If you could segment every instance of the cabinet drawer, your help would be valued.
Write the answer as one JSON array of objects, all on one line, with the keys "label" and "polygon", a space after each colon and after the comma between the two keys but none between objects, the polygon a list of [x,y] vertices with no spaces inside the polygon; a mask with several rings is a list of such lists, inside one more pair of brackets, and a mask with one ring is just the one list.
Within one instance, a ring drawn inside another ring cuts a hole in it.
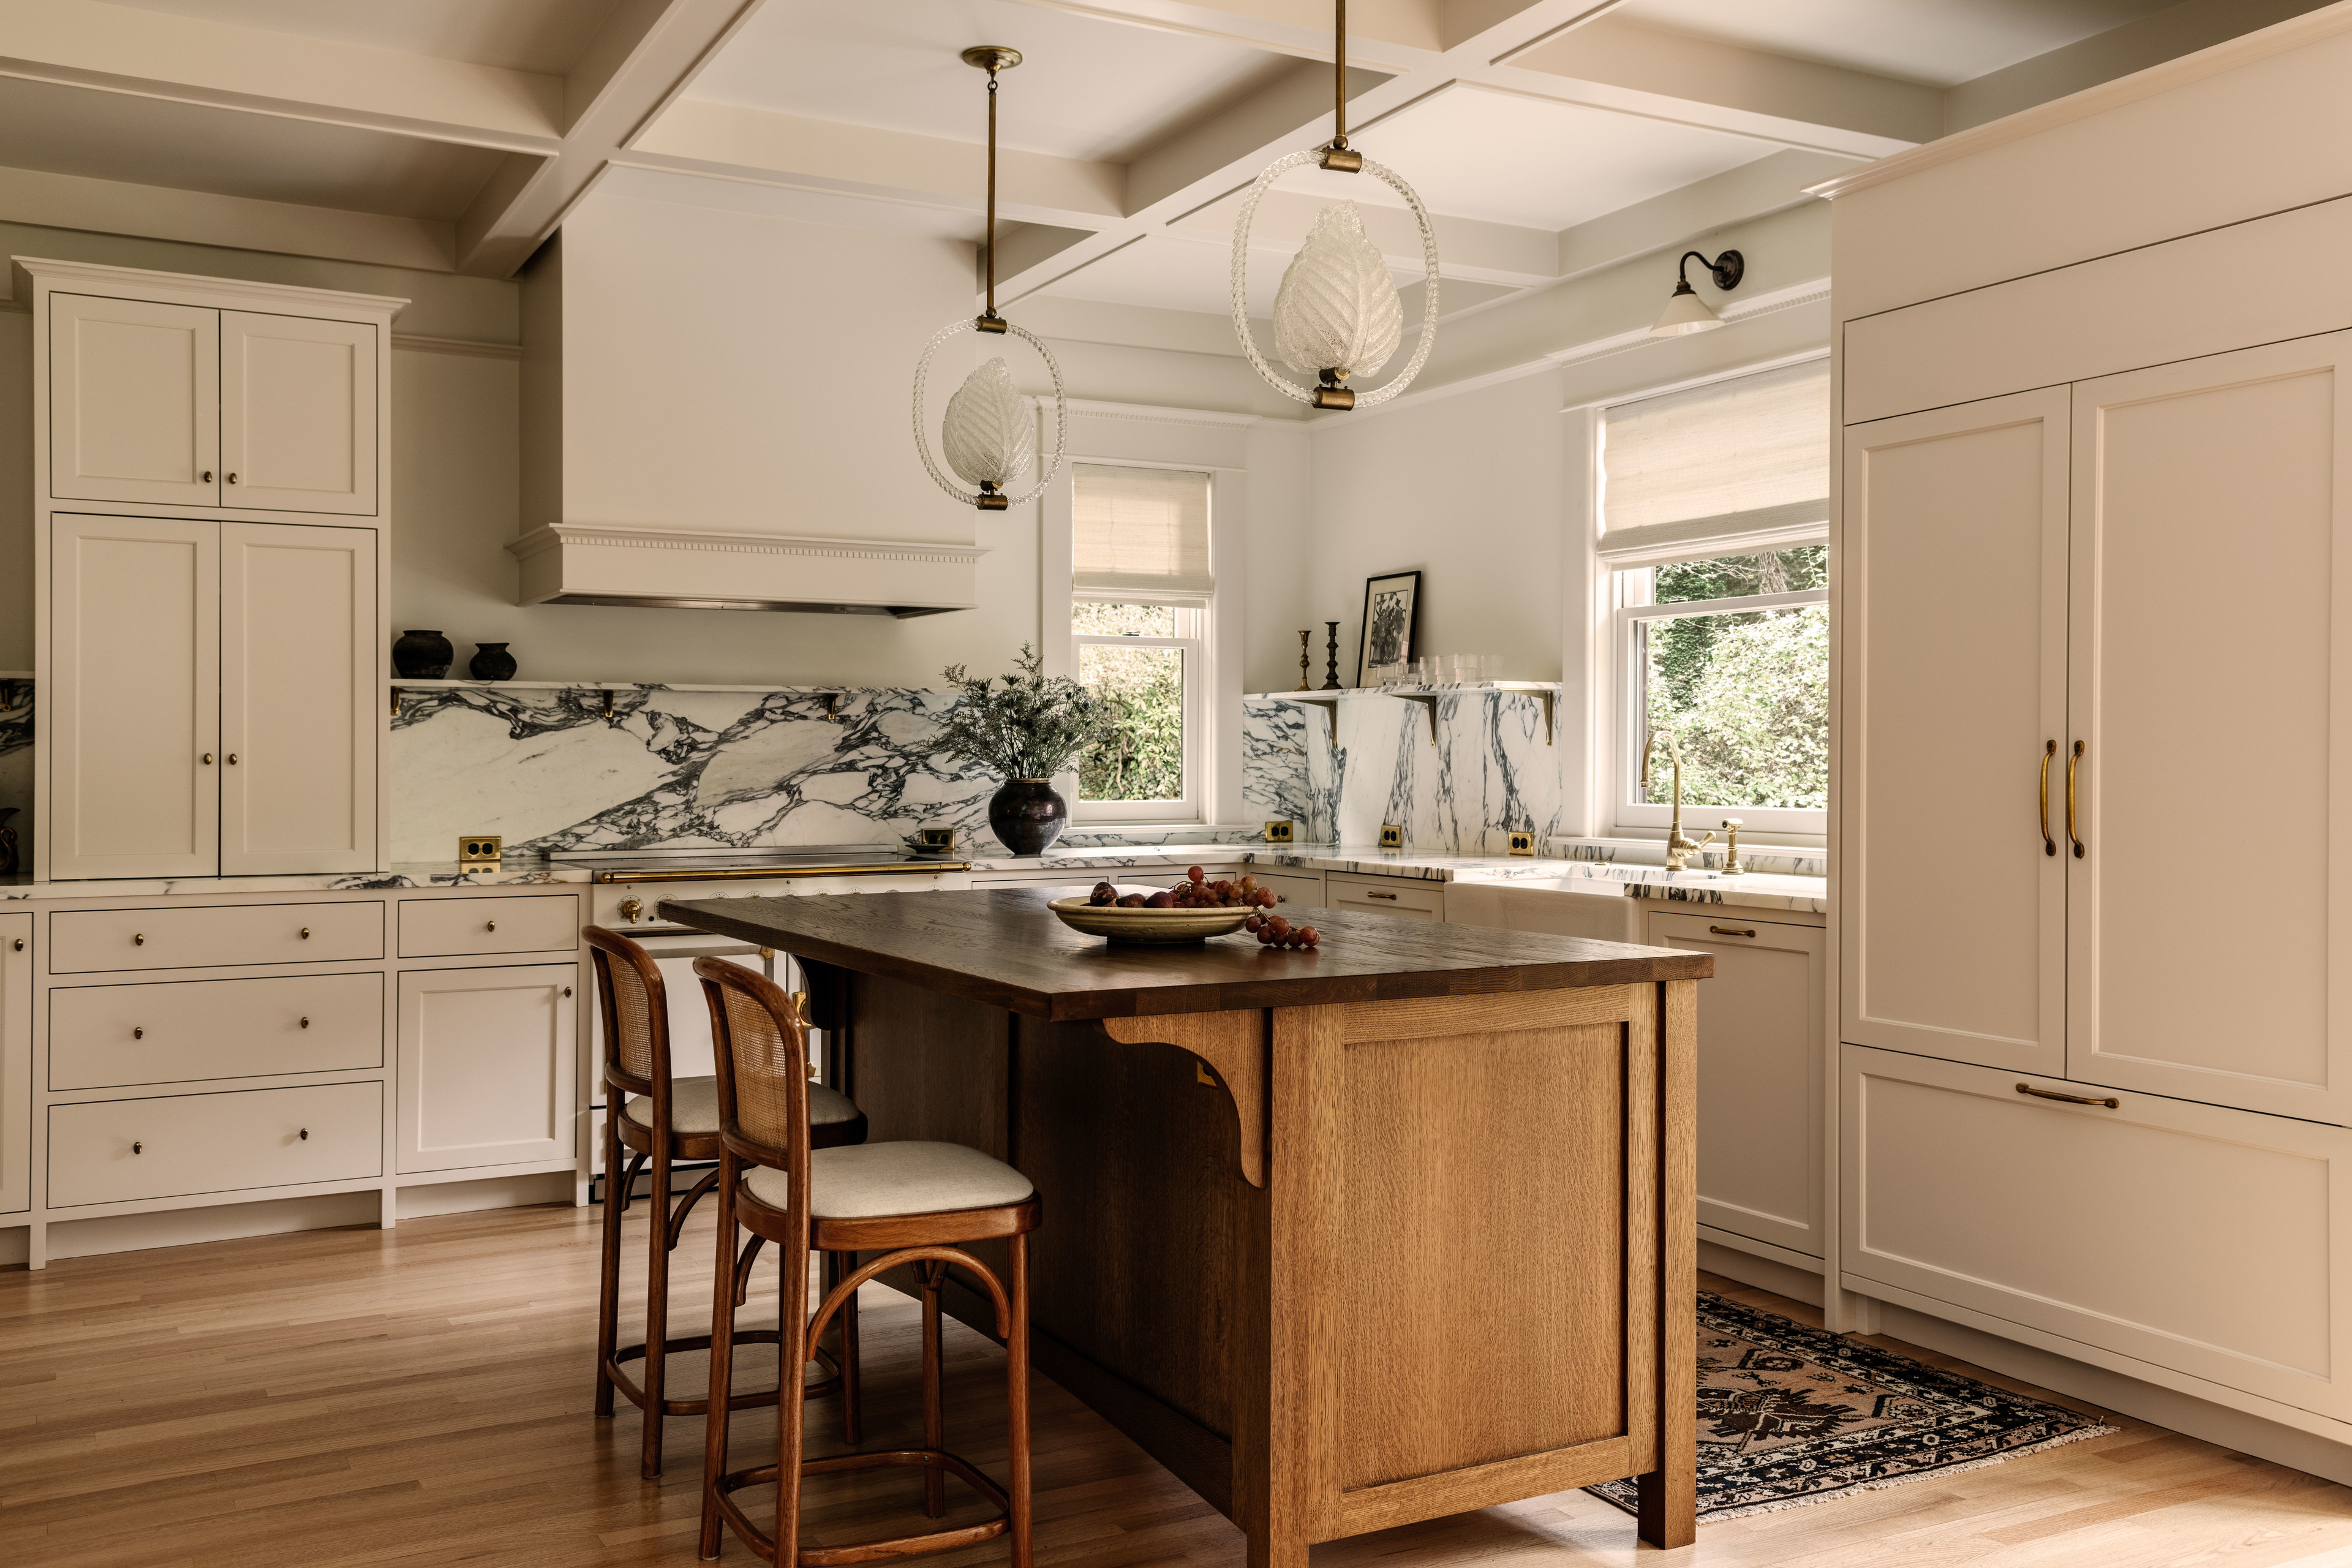
[{"label": "cabinet drawer", "polygon": [[[1243,867],[1244,874],[1254,876],[1259,885],[1275,890],[1283,902],[1306,907],[1322,907],[1327,897],[1325,879],[1320,875],[1263,870]],[[1381,907],[1386,907],[1386,900],[1381,900]]]},{"label": "cabinet drawer", "polygon": [[1329,907],[1354,911],[1386,913],[1428,921],[1444,920],[1444,887],[1440,883],[1402,879],[1332,874],[1326,877],[1326,897]]},{"label": "cabinet drawer", "polygon": [[60,911],[50,917],[50,973],[60,973],[364,960],[383,957],[383,904],[368,902],[181,907]]},{"label": "cabinet drawer", "polygon": [[246,1090],[51,1106],[48,1123],[49,1205],[63,1207],[367,1178],[382,1173],[382,1084],[362,1082],[290,1089]]},{"label": "cabinet drawer", "polygon": [[399,907],[399,953],[404,958],[568,951],[577,948],[580,919],[578,898],[569,895],[404,900]]},{"label": "cabinet drawer", "polygon": [[378,973],[58,987],[51,991],[49,1084],[54,1090],[381,1067],[383,1060],[383,978]]},{"label": "cabinet drawer", "polygon": [[[1843,1052],[1843,1270],[1848,1274],[2031,1328],[2140,1363],[2341,1418],[2352,1415],[2352,1268],[2346,1218],[2352,1214],[2352,1132],[2321,1124],[1852,1046]],[[2021,1081],[2034,1089],[2119,1100],[2117,1107],[2072,1104],[2018,1092]]]}]

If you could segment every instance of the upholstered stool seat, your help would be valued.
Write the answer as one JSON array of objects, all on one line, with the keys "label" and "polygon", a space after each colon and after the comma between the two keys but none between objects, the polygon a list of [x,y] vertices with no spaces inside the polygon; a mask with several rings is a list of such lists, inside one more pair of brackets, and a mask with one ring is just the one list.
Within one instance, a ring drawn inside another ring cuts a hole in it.
[{"label": "upholstered stool seat", "polygon": [[[1034,1184],[1012,1167],[965,1145],[919,1142],[894,1142],[856,1147],[814,1150],[811,1155],[811,1216],[815,1219],[862,1219],[985,1208],[1024,1202],[1034,1194]],[[759,1202],[779,1211],[790,1207],[790,1180],[783,1171],[756,1166],[746,1174],[742,1190]]]},{"label": "upholstered stool seat", "polygon": [[[660,1475],[664,1416],[708,1415],[708,1400],[669,1398],[665,1389],[667,1355],[709,1347],[708,1336],[671,1337],[667,1334],[668,1260],[693,1207],[719,1181],[715,1167],[673,1204],[672,1167],[682,1161],[715,1161],[720,1153],[719,1095],[714,1079],[672,1077],[666,994],[659,969],[644,948],[618,933],[593,925],[583,930],[597,973],[604,1045],[606,1111],[596,1415],[610,1418],[619,1394],[645,1411],[640,1468],[646,1479]],[[640,1175],[651,1166],[646,1332],[642,1344],[618,1343],[622,1225]],[[841,1394],[844,1434],[857,1440],[856,1326],[854,1307],[843,1312],[838,1352],[820,1352],[815,1358],[828,1375],[813,1383],[802,1378],[802,1398]],[[866,1121],[853,1101],[829,1088],[808,1084],[811,1142],[821,1147],[863,1142]],[[778,1392],[732,1393],[724,1401],[731,1409],[774,1404]],[[759,1342],[780,1343],[779,1331],[759,1331],[738,1337]],[[642,1363],[640,1378],[628,1373],[631,1363]],[[829,1258],[828,1279],[840,1271]]]},{"label": "upholstered stool seat", "polygon": [[[670,1100],[670,1127],[676,1135],[717,1137],[719,1130],[718,1092],[714,1077],[673,1079]],[[849,1098],[826,1086],[812,1081],[809,1087],[809,1119],[813,1127],[836,1128],[861,1120],[862,1112]],[[638,1127],[650,1129],[654,1119],[654,1102],[650,1096],[631,1096],[622,1110],[623,1118]]]},{"label": "upholstered stool seat", "polygon": [[[695,962],[712,1011],[720,1121],[719,1243],[716,1267],[699,1556],[716,1560],[728,1530],[776,1568],[841,1568],[1009,1537],[1012,1568],[1033,1568],[1028,1393],[1028,1234],[1039,1225],[1042,1206],[1032,1183],[1013,1167],[965,1145],[921,1141],[817,1148],[805,1073],[806,1032],[792,996],[750,972],[705,957]],[[807,1354],[834,1317],[850,1310],[859,1287],[887,1270],[910,1270],[921,1295],[922,1446],[805,1459],[803,1422],[780,1411],[772,1463],[728,1469],[730,1382],[740,1283],[763,1241],[780,1252],[780,1321]],[[969,1460],[945,1449],[941,1290],[950,1267],[965,1272],[988,1296],[1006,1355],[1008,1480],[1002,1486]],[[801,1545],[802,1485],[806,1477],[896,1467],[921,1469],[925,1516],[945,1515],[947,1478],[952,1474],[1001,1511],[984,1521],[884,1540]],[[810,1254],[848,1255],[856,1267],[828,1289],[813,1319],[806,1310]],[[764,1527],[745,1511],[734,1493],[772,1486],[773,1526]],[[1002,1241],[1007,1266],[1002,1278],[967,1248],[976,1241]],[[740,1258],[734,1247],[739,1226],[752,1236]]]}]

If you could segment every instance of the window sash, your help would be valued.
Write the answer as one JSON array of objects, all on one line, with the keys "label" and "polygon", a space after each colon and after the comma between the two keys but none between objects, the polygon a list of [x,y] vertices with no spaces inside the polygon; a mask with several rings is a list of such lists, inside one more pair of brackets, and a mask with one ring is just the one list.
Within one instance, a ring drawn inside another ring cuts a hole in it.
[{"label": "window sash", "polygon": [[1182,752],[1181,765],[1182,794],[1177,797],[1145,800],[1089,800],[1074,790],[1070,797],[1074,823],[1189,822],[1203,820],[1202,782],[1206,701],[1205,680],[1209,604],[1197,595],[1150,596],[1118,592],[1074,592],[1071,603],[1170,603],[1177,609],[1178,634],[1165,637],[1072,632],[1072,675],[1083,668],[1080,650],[1087,647],[1176,648],[1181,654]]}]

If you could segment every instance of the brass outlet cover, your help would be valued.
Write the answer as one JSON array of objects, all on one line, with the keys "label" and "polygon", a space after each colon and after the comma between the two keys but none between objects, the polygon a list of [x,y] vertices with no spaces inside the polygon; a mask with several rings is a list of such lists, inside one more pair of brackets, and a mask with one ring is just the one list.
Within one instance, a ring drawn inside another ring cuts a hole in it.
[{"label": "brass outlet cover", "polygon": [[919,847],[928,850],[952,851],[956,847],[957,829],[952,826],[940,827],[921,827],[917,830]]},{"label": "brass outlet cover", "polygon": [[458,854],[458,866],[499,866],[502,858],[502,835],[468,835],[460,837]]},{"label": "brass outlet cover", "polygon": [[1536,854],[1535,835],[1532,831],[1511,830],[1507,834],[1508,855],[1518,857],[1532,857]]},{"label": "brass outlet cover", "polygon": [[1404,845],[1404,828],[1399,825],[1383,825],[1380,831],[1380,847],[1401,849]]},{"label": "brass outlet cover", "polygon": [[1294,842],[1294,822],[1287,820],[1267,821],[1264,826],[1264,840],[1268,843],[1286,844]]}]

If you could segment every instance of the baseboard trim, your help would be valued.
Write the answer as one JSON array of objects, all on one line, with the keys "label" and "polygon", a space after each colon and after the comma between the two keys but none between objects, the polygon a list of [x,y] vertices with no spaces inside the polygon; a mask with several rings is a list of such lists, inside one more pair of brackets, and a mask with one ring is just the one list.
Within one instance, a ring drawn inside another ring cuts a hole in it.
[{"label": "baseboard trim", "polygon": [[1709,1238],[1701,1229],[1696,1259],[1699,1269],[1818,1307],[1823,1305],[1823,1282],[1817,1265],[1811,1272],[1775,1258],[1736,1248]]}]

